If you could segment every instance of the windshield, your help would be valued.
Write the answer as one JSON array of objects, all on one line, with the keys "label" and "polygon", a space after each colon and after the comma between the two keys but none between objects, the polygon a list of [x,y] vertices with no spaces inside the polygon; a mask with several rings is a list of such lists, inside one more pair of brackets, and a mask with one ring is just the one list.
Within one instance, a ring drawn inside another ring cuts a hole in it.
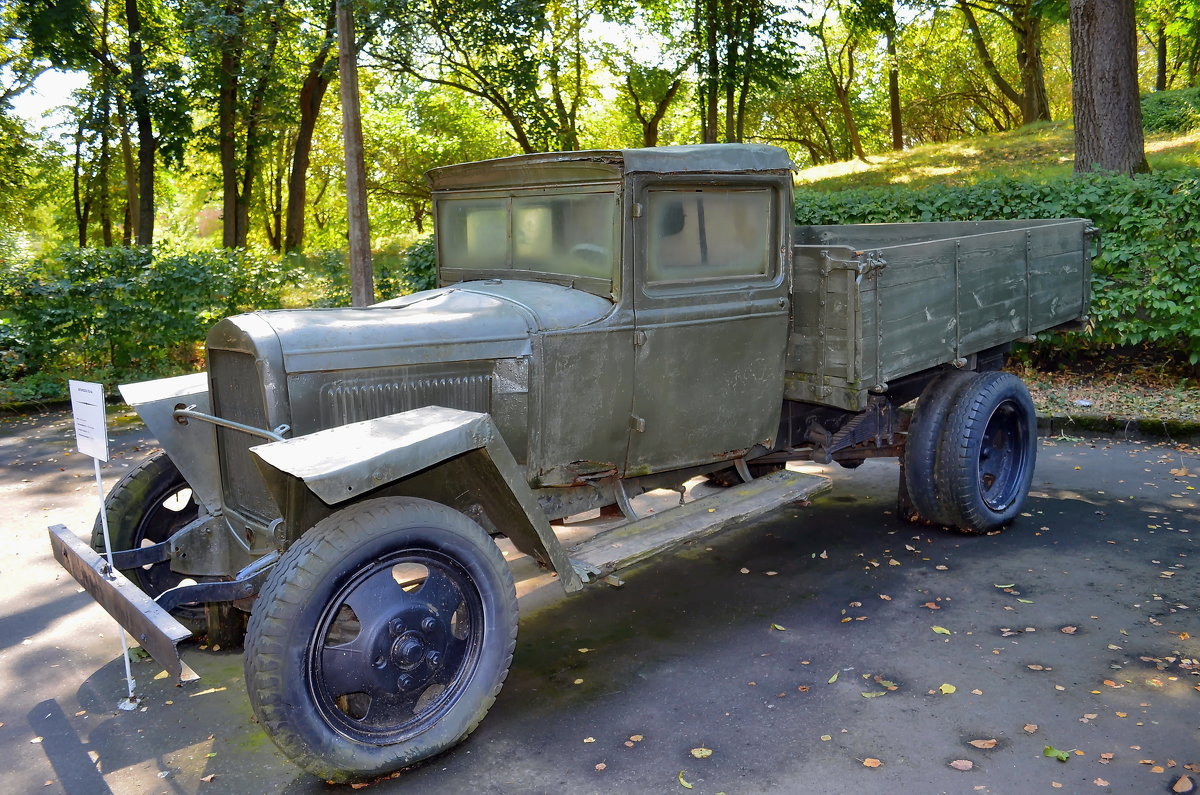
[{"label": "windshield", "polygon": [[477,271],[510,270],[612,280],[615,260],[614,231],[616,197],[613,191],[598,191],[470,198],[443,198],[438,202],[437,231],[441,268]]}]

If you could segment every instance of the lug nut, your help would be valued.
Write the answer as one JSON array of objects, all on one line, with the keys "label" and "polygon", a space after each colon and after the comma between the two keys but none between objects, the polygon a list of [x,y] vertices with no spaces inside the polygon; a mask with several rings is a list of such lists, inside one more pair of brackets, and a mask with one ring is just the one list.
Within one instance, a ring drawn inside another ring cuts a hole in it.
[{"label": "lug nut", "polygon": [[442,654],[436,651],[432,651],[427,654],[426,659],[431,667],[440,667],[442,663]]},{"label": "lug nut", "polygon": [[421,624],[422,629],[426,632],[431,632],[437,627],[437,621],[431,616],[424,619]]},{"label": "lug nut", "polygon": [[405,674],[398,677],[397,684],[398,689],[404,691],[411,690],[415,684],[415,680],[409,675]]},{"label": "lug nut", "polygon": [[403,633],[405,628],[402,620],[398,618],[394,618],[389,623],[389,629],[392,634],[397,636]]}]

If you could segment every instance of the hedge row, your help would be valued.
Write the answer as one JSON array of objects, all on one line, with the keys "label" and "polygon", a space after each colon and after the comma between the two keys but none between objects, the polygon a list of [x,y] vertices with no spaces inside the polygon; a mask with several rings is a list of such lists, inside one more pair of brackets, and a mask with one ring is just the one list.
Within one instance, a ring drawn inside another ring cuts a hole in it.
[{"label": "hedge row", "polygon": [[[201,344],[210,326],[221,318],[244,311],[277,308],[286,302],[322,306],[348,305],[349,285],[344,253],[334,252],[298,257],[270,257],[246,251],[178,251],[117,247],[63,250],[53,256],[31,262],[0,261],[0,382],[0,402],[57,398],[64,394],[66,376],[115,383],[203,367]],[[376,263],[376,294],[385,298],[434,286],[432,240],[425,239],[397,255],[382,255]]]},{"label": "hedge row", "polygon": [[829,224],[1071,217],[1089,217],[1102,232],[1102,255],[1093,261],[1093,337],[1097,342],[1124,345],[1151,343],[1185,354],[1193,364],[1200,362],[1200,169],[1175,169],[1131,178],[1108,174],[1066,177],[1042,182],[993,179],[962,187],[933,187],[919,191],[898,187],[822,193],[801,190],[796,197],[795,218],[800,224]]}]

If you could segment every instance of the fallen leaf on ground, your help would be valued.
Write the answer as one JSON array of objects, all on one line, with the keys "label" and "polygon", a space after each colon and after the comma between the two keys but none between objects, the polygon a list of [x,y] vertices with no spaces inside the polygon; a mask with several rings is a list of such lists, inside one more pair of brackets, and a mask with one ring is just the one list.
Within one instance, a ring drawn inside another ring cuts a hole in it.
[{"label": "fallen leaf on ground", "polygon": [[200,778],[200,781],[206,783],[211,783],[215,778],[217,774],[209,774]]},{"label": "fallen leaf on ground", "polygon": [[862,761],[863,766],[870,768],[876,768],[881,767],[882,763],[879,759],[873,758],[867,758]]},{"label": "fallen leaf on ground", "polygon": [[949,569],[949,567],[945,565],[937,565],[933,568],[940,571],[945,571]]},{"label": "fallen leaf on ground", "polygon": [[589,737],[584,738],[583,743],[587,744],[588,743],[595,743],[596,741],[594,737],[589,736]]},{"label": "fallen leaf on ground", "polygon": [[941,610],[940,606],[934,602],[930,601],[923,604],[922,606],[932,610]]},{"label": "fallen leaf on ground", "polygon": [[1015,583],[1008,584],[994,584],[994,587],[1002,589],[1015,587]]},{"label": "fallen leaf on ground", "polygon": [[964,759],[957,760],[953,760],[948,766],[961,771],[968,771],[974,768],[974,764],[972,761]]},{"label": "fallen leaf on ground", "polygon": [[936,625],[931,627],[931,630],[937,634],[950,635],[953,633],[945,627],[937,626]]},{"label": "fallen leaf on ground", "polygon": [[1182,794],[1180,795],[1193,792],[1196,787],[1189,776],[1182,776],[1172,785],[1172,792]]},{"label": "fallen leaf on ground", "polygon": [[1076,626],[1072,626],[1068,625],[1061,628],[1061,632],[1065,634],[1075,634],[1078,628]]},{"label": "fallen leaf on ground", "polygon": [[1099,755],[1099,761],[1103,764],[1107,764],[1114,758],[1114,754],[1110,752],[1106,752]]},{"label": "fallen leaf on ground", "polygon": [[1102,778],[1098,777],[1093,780],[1094,784],[1099,787],[1105,787],[1109,786],[1110,782]]},{"label": "fallen leaf on ground", "polygon": [[704,747],[699,747],[691,749],[690,753],[694,758],[701,759],[707,758],[711,756],[713,752],[712,749]]},{"label": "fallen leaf on ground", "polygon": [[606,763],[601,762],[595,765],[595,770],[600,771],[602,771],[606,769]]},{"label": "fallen leaf on ground", "polygon": [[630,737],[631,741],[635,742],[639,742],[643,740],[644,736],[640,734],[635,734]]},{"label": "fallen leaf on ground", "polygon": [[893,598],[889,595],[885,594],[880,594],[878,595],[881,600],[887,601],[891,601],[892,599]]},{"label": "fallen leaf on ground", "polygon": [[678,780],[680,785],[687,789],[692,789],[694,786],[683,778],[684,771],[680,771],[678,775]]},{"label": "fallen leaf on ground", "polygon": [[978,739],[969,741],[969,744],[977,748],[984,749],[992,749],[996,747],[998,741],[995,739]]},{"label": "fallen leaf on ground", "polygon": [[1024,725],[1023,729],[1026,733],[1031,734],[1035,733],[1038,729],[1038,725],[1029,723]]},{"label": "fallen leaf on ground", "polygon": [[977,688],[971,691],[972,694],[977,695],[983,695],[983,691]]},{"label": "fallen leaf on ground", "polygon": [[787,631],[787,628],[783,626],[776,623],[771,623],[771,629],[777,631]]},{"label": "fallen leaf on ground", "polygon": [[826,734],[825,735],[821,735],[820,740],[823,741],[831,741],[833,736]]},{"label": "fallen leaf on ground", "polygon": [[1026,666],[1029,670],[1040,671],[1046,670],[1044,666],[1037,664],[1030,664]]},{"label": "fallen leaf on ground", "polygon": [[861,692],[862,697],[867,698],[875,698],[881,696],[886,695],[886,691],[874,691],[870,692]]},{"label": "fallen leaf on ground", "polygon": [[956,687],[951,684],[945,683],[940,685],[938,689],[943,694],[952,694],[956,691]]},{"label": "fallen leaf on ground", "polygon": [[839,676],[839,672],[834,672],[834,674],[827,680],[827,684],[832,684],[836,682]]},{"label": "fallen leaf on ground", "polygon": [[1070,757],[1070,752],[1054,748],[1052,746],[1046,745],[1044,748],[1043,754],[1045,757],[1057,759],[1058,761],[1066,763]]}]

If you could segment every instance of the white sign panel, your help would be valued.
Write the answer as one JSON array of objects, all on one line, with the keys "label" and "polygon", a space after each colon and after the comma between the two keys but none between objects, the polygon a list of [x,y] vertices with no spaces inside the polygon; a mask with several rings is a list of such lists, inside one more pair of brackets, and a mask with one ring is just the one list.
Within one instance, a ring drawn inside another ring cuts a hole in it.
[{"label": "white sign panel", "polygon": [[69,383],[77,446],[80,452],[102,461],[108,461],[109,456],[103,388],[100,384],[70,380]]}]

